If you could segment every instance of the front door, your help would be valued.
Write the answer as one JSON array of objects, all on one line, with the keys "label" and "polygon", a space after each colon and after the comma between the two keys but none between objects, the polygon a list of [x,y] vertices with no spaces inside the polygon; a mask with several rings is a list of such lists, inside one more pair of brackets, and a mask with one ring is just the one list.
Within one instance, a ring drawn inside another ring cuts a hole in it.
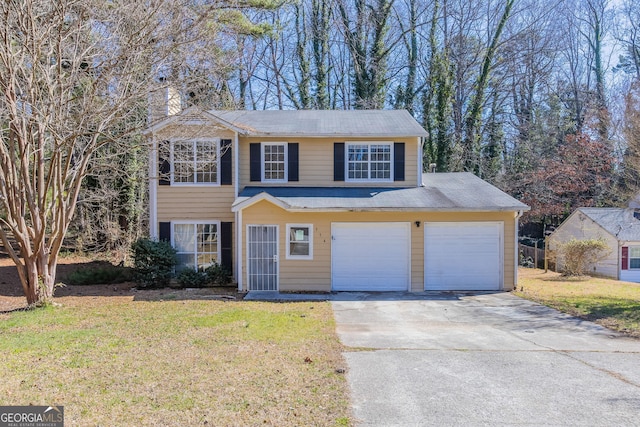
[{"label": "front door", "polygon": [[278,225],[248,225],[247,247],[248,287],[248,291],[276,291],[278,288]]}]

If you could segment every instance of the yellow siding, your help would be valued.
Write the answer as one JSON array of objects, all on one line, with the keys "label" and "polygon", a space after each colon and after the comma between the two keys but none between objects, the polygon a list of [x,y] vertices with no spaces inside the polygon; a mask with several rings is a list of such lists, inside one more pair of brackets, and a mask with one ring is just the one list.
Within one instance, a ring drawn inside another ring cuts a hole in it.
[{"label": "yellow siding", "polygon": [[[376,141],[371,138],[308,138],[304,139],[288,138],[240,138],[240,189],[246,186],[269,185],[250,181],[249,156],[249,144],[264,142],[299,142],[299,182],[289,182],[287,186],[322,187],[337,186],[341,187],[364,186],[371,186],[371,183],[337,182],[333,180],[333,142],[370,141]],[[396,142],[405,142],[405,181],[372,184],[377,186],[402,187],[416,186],[418,179],[418,138],[382,138],[377,141]]]},{"label": "yellow siding", "polygon": [[[514,288],[515,236],[515,216],[513,212],[503,213],[444,213],[406,212],[362,212],[294,213],[285,211],[266,201],[262,201],[242,211],[243,226],[242,249],[242,274],[244,286],[246,289],[246,225],[253,224],[279,225],[279,290],[284,291],[331,291],[331,222],[411,222],[411,290],[421,292],[424,288],[424,230],[423,223],[427,221],[504,221],[504,289],[508,290]],[[313,237],[313,260],[286,260],[286,223],[312,224],[314,232]],[[415,221],[421,222],[421,227],[416,227]]]},{"label": "yellow siding", "polygon": [[234,215],[231,211],[231,206],[234,200],[234,186],[230,185],[218,186],[183,186],[174,185],[170,186],[158,186],[157,203],[157,209],[158,221],[182,220],[213,219],[224,221],[233,221]]},{"label": "yellow siding", "polygon": [[[234,221],[234,215],[231,211],[231,207],[235,199],[235,185],[219,185],[215,186],[199,185],[159,185],[155,179],[157,191],[157,215],[158,221],[187,220],[210,219],[224,221]],[[154,136],[157,140],[187,138],[217,138],[234,140],[235,134],[227,129],[215,126],[177,124],[168,126]],[[235,154],[232,150],[232,178],[235,183]]]}]

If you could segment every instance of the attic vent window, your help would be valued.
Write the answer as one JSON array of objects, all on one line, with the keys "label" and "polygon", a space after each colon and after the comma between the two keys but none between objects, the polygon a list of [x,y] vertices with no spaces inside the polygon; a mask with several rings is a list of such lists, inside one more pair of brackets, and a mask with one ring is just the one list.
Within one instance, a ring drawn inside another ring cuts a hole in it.
[{"label": "attic vent window", "polygon": [[640,220],[640,212],[636,210],[637,211],[634,211],[633,215],[635,219]]}]

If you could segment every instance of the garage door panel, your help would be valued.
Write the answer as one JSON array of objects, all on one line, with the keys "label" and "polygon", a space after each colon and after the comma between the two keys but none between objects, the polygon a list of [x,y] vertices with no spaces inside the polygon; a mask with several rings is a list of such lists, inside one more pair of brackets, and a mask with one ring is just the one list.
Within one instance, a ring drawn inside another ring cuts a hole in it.
[{"label": "garage door panel", "polygon": [[499,290],[502,286],[502,234],[503,222],[471,222],[451,223],[425,223],[425,290]]},{"label": "garage door panel", "polygon": [[379,291],[402,290],[407,290],[409,285],[410,267],[410,223],[333,223],[332,228],[332,289],[337,290]]}]

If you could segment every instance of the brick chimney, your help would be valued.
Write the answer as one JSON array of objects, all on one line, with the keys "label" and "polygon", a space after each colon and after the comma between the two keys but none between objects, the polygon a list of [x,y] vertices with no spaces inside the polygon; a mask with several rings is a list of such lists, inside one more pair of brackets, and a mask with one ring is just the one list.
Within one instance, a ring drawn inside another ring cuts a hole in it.
[{"label": "brick chimney", "polygon": [[149,117],[148,115],[149,124],[152,124],[169,116],[180,113],[181,109],[181,99],[180,94],[176,87],[161,81],[158,87],[152,90],[149,97]]}]

